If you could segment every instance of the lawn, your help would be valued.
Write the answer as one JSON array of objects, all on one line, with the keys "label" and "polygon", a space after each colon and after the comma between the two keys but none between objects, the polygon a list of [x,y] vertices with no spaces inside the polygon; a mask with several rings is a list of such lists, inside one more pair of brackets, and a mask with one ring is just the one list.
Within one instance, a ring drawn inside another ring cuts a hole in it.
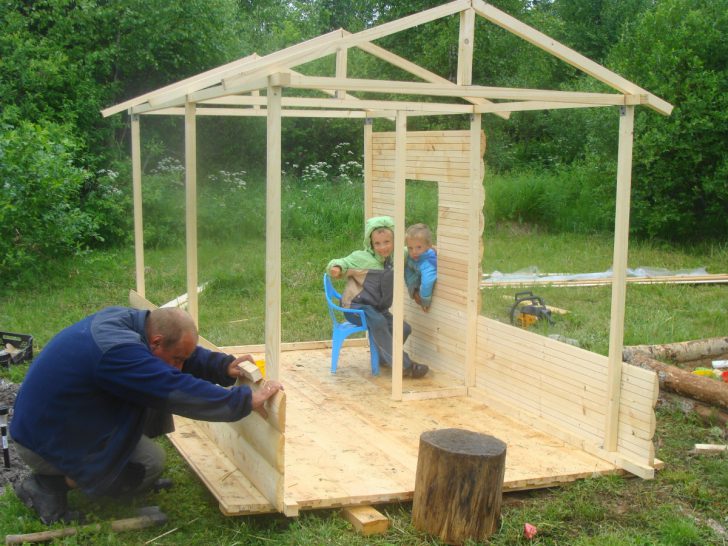
[{"label": "lawn", "polygon": [[[668,403],[658,405],[658,423],[655,437],[657,457],[666,463],[653,481],[622,477],[593,478],[558,488],[506,495],[500,530],[492,537],[491,544],[528,543],[522,536],[524,523],[534,524],[539,531],[532,544],[665,544],[684,545],[728,544],[728,455],[694,456],[688,453],[695,443],[725,443],[725,428],[699,420]],[[99,521],[132,516],[136,505],[158,504],[170,519],[164,527],[137,532],[113,533],[106,526],[102,531],[66,540],[67,544],[223,544],[439,544],[436,540],[417,532],[410,523],[409,504],[379,506],[390,519],[390,530],[381,537],[362,537],[334,510],[311,511],[291,520],[281,516],[225,517],[219,511],[215,500],[166,439],[160,440],[169,455],[166,475],[176,480],[175,488],[137,500],[135,506],[108,503],[94,506],[74,492],[70,502]],[[126,305],[129,288],[134,286],[133,250],[97,251],[60,261],[38,281],[0,288],[0,329],[33,334],[39,351],[60,328],[106,305]],[[255,239],[239,242],[201,242],[199,280],[208,284],[200,297],[200,326],[201,334],[221,346],[263,342],[264,242]],[[634,285],[628,286],[624,344],[660,343],[724,336],[728,328],[728,316],[725,312],[726,285]],[[513,272],[533,265],[543,272],[576,273],[605,271],[611,263],[611,238],[602,235],[584,236],[545,233],[520,225],[504,225],[486,229],[482,271]],[[360,244],[359,239],[298,238],[283,241],[283,341],[329,338],[330,326],[321,291],[321,274],[328,258],[343,255]],[[585,348],[605,355],[608,349],[610,289],[602,287],[578,288],[532,288],[551,305],[570,311],[551,326],[540,325],[540,332],[574,338]],[[728,273],[728,248],[714,245],[681,249],[643,242],[632,242],[628,266],[660,267],[672,270],[705,267],[709,273]],[[180,248],[151,249],[146,255],[147,298],[162,304],[185,292],[184,250]],[[7,488],[1,498],[0,531],[4,534],[37,531],[45,528]],[[482,290],[482,314],[505,321],[516,288],[493,288]],[[28,365],[18,365],[0,373],[5,380],[20,383]]]}]

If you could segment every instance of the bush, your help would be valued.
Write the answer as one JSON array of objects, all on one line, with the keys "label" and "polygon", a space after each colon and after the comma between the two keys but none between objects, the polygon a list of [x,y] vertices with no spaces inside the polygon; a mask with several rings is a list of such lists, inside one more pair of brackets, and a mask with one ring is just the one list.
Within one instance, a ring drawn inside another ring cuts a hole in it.
[{"label": "bush", "polygon": [[42,126],[24,122],[15,127],[6,125],[0,128],[0,178],[2,185],[0,196],[0,273],[11,273],[26,268],[39,268],[41,263],[59,256],[81,251],[99,237],[97,220],[81,209],[81,192],[90,177],[88,172],[72,164],[76,145],[67,127],[49,123]]}]

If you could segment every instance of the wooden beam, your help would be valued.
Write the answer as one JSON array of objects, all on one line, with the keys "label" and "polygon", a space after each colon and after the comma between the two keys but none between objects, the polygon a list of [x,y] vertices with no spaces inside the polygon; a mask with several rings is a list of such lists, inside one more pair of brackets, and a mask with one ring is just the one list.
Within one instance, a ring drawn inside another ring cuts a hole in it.
[{"label": "wooden beam", "polygon": [[266,213],[266,296],[265,319],[266,372],[268,377],[277,381],[280,377],[281,305],[281,146],[281,103],[282,91],[281,87],[269,85],[267,92],[268,102],[267,115],[267,168]]},{"label": "wooden beam", "polygon": [[458,54],[457,85],[462,86],[467,86],[472,85],[472,65],[474,49],[475,11],[471,8],[460,12],[460,22],[459,33]]},{"label": "wooden beam", "polygon": [[188,102],[185,106],[185,167],[186,223],[186,257],[188,305],[187,310],[199,328],[198,313],[198,299],[197,288],[198,284],[197,233],[197,199],[196,176],[196,124],[195,105]]},{"label": "wooden beam", "polygon": [[[456,87],[456,85],[445,78],[438,75],[410,61],[374,44],[367,42],[359,43],[357,47],[362,50],[428,82],[441,84]],[[486,106],[493,103],[481,98],[471,97],[463,97],[463,99],[473,104]],[[507,120],[509,116],[507,112],[494,111],[493,113]]]},{"label": "wooden beam", "polygon": [[673,108],[670,104],[595,62],[556,41],[544,34],[482,0],[472,0],[472,6],[479,15],[514,34],[608,85],[624,93],[635,95],[646,95],[646,104],[662,114],[669,115]]},{"label": "wooden beam", "polygon": [[363,149],[363,159],[364,163],[363,167],[364,187],[364,218],[365,220],[373,215],[373,148],[372,144],[373,126],[373,119],[367,118],[364,124]]},{"label": "wooden beam", "polygon": [[628,99],[623,95],[617,94],[559,91],[528,89],[519,89],[477,86],[460,86],[454,87],[446,85],[416,82],[358,79],[346,78],[314,77],[295,75],[291,74],[291,87],[302,89],[318,89],[322,88],[381,93],[393,93],[456,97],[468,96],[494,99],[517,100],[533,100],[563,102],[575,102],[587,104],[606,105],[625,105]]},{"label": "wooden beam", "polygon": [[231,72],[237,71],[260,57],[254,53],[250,55],[183,80],[174,83],[156,90],[128,100],[111,107],[105,109],[101,111],[103,117],[107,117],[123,111],[143,103],[151,98],[163,95],[167,95],[177,92],[183,95],[190,90],[206,87],[220,81],[221,77]]},{"label": "wooden beam", "polygon": [[470,124],[470,139],[469,158],[470,180],[469,191],[470,205],[468,213],[467,232],[468,236],[466,308],[465,354],[464,369],[465,384],[469,387],[475,386],[477,339],[477,322],[481,297],[479,292],[481,254],[480,249],[482,238],[481,217],[484,198],[481,145],[481,114],[473,114]]},{"label": "wooden beam", "polygon": [[140,124],[139,116],[134,115],[131,119],[131,141],[132,163],[133,201],[134,234],[136,289],[139,294],[145,296],[144,253],[143,222],[141,163]]},{"label": "wooden beam", "polygon": [[280,63],[285,63],[291,59],[295,59],[312,50],[318,51],[324,45],[333,41],[342,36],[342,31],[339,29],[262,57],[255,54],[239,60],[176,83],[161,89],[141,96],[103,111],[104,116],[108,116],[128,108],[135,107],[149,101],[174,102],[188,94],[210,87],[215,86],[236,75],[243,77],[247,74],[258,71],[262,68],[271,71],[259,75],[266,78],[268,74],[279,70]]},{"label": "wooden beam", "polygon": [[389,519],[371,506],[354,506],[344,508],[342,511],[344,518],[351,523],[356,531],[364,536],[369,536],[375,534],[381,534],[386,532],[389,526]]},{"label": "wooden beam", "polygon": [[516,101],[512,102],[491,103],[486,105],[474,105],[472,110],[476,113],[490,113],[527,111],[544,110],[565,109],[588,108],[601,107],[604,105],[569,102],[528,101],[527,101]]},{"label": "wooden beam", "polygon": [[338,45],[347,47],[356,46],[363,43],[368,42],[423,24],[454,14],[471,7],[471,0],[456,0],[449,3],[413,14],[394,21],[386,23],[346,36],[340,40]]},{"label": "wooden beam", "polygon": [[[314,118],[363,119],[367,117],[391,117],[391,112],[377,112],[345,110],[315,110],[293,109],[286,109],[281,112],[282,117],[295,118]],[[256,106],[250,108],[211,108],[197,107],[197,116],[224,117],[267,117],[267,111]],[[157,110],[144,115],[170,115],[175,116],[184,115],[184,108],[168,108],[163,110]],[[419,115],[434,115],[431,112]]]},{"label": "wooden beam", "polygon": [[[261,59],[262,71],[255,76],[263,76],[284,68],[291,68],[336,52],[339,48],[347,48],[384,37],[461,11],[470,7],[470,0],[455,0],[447,4],[433,8],[352,34],[322,43],[322,45],[314,50],[301,48],[293,51],[284,58],[277,59],[273,63],[268,56]],[[238,85],[243,83],[253,75],[243,74],[227,79],[224,83],[226,87],[232,90]]]},{"label": "wooden beam", "polygon": [[616,451],[617,447],[622,375],[622,357],[624,334],[624,324],[626,293],[626,275],[628,252],[632,156],[634,120],[634,106],[624,107],[620,114],[616,205],[614,239],[613,274],[609,347],[607,389],[608,404],[606,420],[604,448],[608,451]]},{"label": "wooden beam", "polygon": [[[337,78],[345,78],[347,75],[347,60],[348,48],[342,48],[336,51],[336,74],[335,74]],[[347,93],[343,90],[336,90],[335,95],[337,99],[342,99],[346,98]]]},{"label": "wooden beam", "polygon": [[[289,97],[284,97],[282,101],[282,108],[315,108],[365,110],[392,110],[421,111],[446,112],[467,114],[472,112],[473,107],[469,105],[450,103],[427,103],[412,101],[399,101],[358,99],[354,97],[349,99]],[[198,104],[211,104],[220,105],[224,104],[240,106],[266,105],[266,97],[252,97],[247,96],[237,96],[221,97]]]},{"label": "wooden beam", "polygon": [[404,299],[405,295],[404,282],[404,255],[402,249],[405,243],[405,224],[406,174],[407,144],[407,114],[401,111],[397,113],[395,124],[395,160],[394,183],[394,249],[392,258],[394,270],[393,303],[391,309],[393,317],[393,339],[392,350],[393,354],[392,373],[392,400],[402,400],[402,394],[404,311]]}]

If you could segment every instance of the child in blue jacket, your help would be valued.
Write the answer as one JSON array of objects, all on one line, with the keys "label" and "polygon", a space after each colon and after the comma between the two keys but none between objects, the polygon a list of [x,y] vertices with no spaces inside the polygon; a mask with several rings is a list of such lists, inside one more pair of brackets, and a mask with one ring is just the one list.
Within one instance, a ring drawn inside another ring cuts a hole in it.
[{"label": "child in blue jacket", "polygon": [[421,222],[408,227],[406,234],[407,256],[405,262],[405,280],[409,294],[421,307],[425,312],[429,311],[432,299],[433,288],[437,278],[437,256],[435,251],[432,247],[432,236],[429,227]]}]

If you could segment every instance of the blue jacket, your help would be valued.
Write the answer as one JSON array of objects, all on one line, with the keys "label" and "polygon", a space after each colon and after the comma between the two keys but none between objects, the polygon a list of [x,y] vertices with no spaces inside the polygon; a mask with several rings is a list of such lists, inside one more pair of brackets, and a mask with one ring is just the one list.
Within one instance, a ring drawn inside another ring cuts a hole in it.
[{"label": "blue jacket", "polygon": [[42,457],[76,482],[88,495],[103,494],[123,469],[142,434],[148,408],[206,421],[237,421],[252,411],[252,394],[249,386],[240,386],[227,389],[218,385],[232,385],[235,381],[227,375],[227,366],[233,360],[232,356],[197,347],[180,371],[152,354],[145,338],[145,324],[149,311],[111,306],[63,330],[52,339],[33,362],[18,392],[9,432],[14,440]]},{"label": "blue jacket", "polygon": [[437,278],[437,255],[434,249],[430,248],[416,260],[407,255],[405,262],[405,280],[410,297],[414,297],[414,290],[418,288],[423,307],[429,308],[431,303],[433,288]]}]

